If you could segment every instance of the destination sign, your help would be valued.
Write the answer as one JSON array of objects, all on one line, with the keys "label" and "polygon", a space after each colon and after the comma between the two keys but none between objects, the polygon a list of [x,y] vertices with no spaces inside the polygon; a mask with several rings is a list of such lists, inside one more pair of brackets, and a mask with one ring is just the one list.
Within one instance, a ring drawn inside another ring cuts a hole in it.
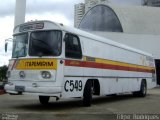
[{"label": "destination sign", "polygon": [[27,60],[28,59],[24,60],[21,60],[17,63],[16,68],[17,69],[21,70],[32,69],[52,69],[56,70],[57,68],[57,60],[55,59],[33,59]]},{"label": "destination sign", "polygon": [[23,25],[20,26],[19,31],[19,32],[23,32],[31,30],[42,29],[44,28],[44,23],[43,22],[40,22],[36,23],[31,23]]}]

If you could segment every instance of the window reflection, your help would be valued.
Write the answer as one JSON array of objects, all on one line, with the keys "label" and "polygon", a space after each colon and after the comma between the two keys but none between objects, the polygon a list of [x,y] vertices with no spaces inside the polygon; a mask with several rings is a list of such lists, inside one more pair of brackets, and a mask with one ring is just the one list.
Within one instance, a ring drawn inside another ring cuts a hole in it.
[{"label": "window reflection", "polygon": [[28,34],[27,33],[23,33],[23,34],[14,35],[13,49],[12,54],[12,58],[14,58],[25,57],[27,54],[28,47],[27,49],[28,41]]}]

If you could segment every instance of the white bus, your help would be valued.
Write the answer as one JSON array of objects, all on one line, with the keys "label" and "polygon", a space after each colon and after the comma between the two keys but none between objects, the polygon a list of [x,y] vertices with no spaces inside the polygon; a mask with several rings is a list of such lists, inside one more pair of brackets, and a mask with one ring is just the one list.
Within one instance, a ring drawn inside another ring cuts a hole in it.
[{"label": "white bus", "polygon": [[130,92],[138,96],[146,96],[147,89],[152,88],[156,86],[155,71],[155,67],[154,60],[152,55],[144,52],[98,36],[93,35],[83,31],[73,28],[67,27],[62,24],[55,23],[50,21],[32,21],[19,25],[14,28],[12,58],[9,62],[9,68],[7,74],[8,78],[8,82],[5,86],[6,93],[15,94],[31,94],[39,96],[40,104],[47,104],[50,97],[55,97],[58,99],[63,98],[82,98],[84,106],[91,106],[92,95],[103,96],[113,94],[118,94],[123,93]]}]

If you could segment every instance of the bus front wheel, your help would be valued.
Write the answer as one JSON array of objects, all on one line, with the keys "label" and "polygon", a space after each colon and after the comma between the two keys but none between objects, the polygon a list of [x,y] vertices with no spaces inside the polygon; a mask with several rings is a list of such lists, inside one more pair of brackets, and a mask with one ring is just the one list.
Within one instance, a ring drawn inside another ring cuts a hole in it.
[{"label": "bus front wheel", "polygon": [[90,79],[88,82],[87,80],[87,82],[84,89],[83,98],[83,104],[86,108],[87,107],[91,106],[92,96],[92,83]]},{"label": "bus front wheel", "polygon": [[40,103],[44,105],[48,104],[49,100],[50,97],[48,96],[39,96],[39,99]]}]

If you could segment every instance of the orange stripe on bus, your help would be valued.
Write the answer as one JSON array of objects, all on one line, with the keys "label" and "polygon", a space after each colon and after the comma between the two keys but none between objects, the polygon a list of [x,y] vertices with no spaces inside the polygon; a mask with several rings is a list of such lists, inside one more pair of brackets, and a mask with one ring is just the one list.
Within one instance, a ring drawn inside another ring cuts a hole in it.
[{"label": "orange stripe on bus", "polygon": [[[65,66],[69,66],[80,67],[95,68],[105,69],[114,70],[119,70],[128,71],[143,72],[151,73],[155,73],[155,70],[154,69],[149,67],[144,68],[136,67],[139,65],[135,65],[135,67],[126,66],[116,65],[110,64],[98,63],[94,62],[80,61],[70,60],[66,60],[65,62]],[[129,63],[128,65],[130,65]]]}]

